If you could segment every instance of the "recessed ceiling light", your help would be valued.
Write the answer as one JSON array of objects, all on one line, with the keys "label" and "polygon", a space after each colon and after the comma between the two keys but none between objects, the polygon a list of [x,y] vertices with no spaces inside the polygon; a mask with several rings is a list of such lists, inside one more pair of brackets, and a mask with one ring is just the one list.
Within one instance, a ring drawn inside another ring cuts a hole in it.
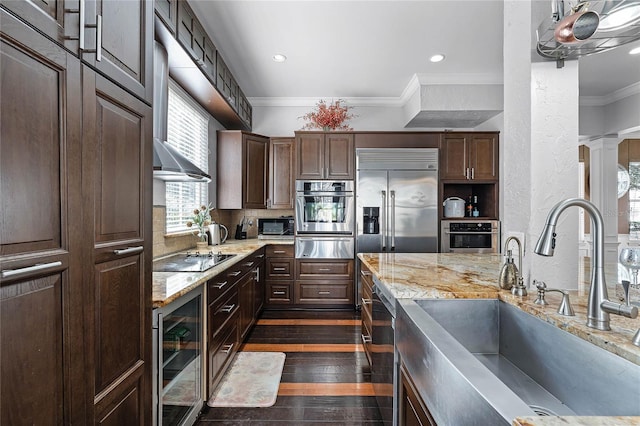
[{"label": "recessed ceiling light", "polygon": [[633,55],[640,54],[640,46],[638,47],[637,47],[629,51],[629,54]]},{"label": "recessed ceiling light", "polygon": [[442,54],[435,54],[437,55],[433,55],[430,59],[431,62],[435,63],[443,61],[445,58],[446,57]]},{"label": "recessed ceiling light", "polygon": [[276,62],[282,62],[286,61],[287,57],[285,55],[281,54],[276,54],[271,58]]}]

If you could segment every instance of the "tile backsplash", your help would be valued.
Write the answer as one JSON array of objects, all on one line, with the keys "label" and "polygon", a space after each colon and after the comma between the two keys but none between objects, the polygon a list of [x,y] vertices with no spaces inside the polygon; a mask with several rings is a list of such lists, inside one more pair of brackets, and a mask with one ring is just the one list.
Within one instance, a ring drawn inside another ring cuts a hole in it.
[{"label": "tile backsplash", "polygon": [[[166,209],[164,206],[153,206],[153,257],[155,258],[178,252],[184,251],[195,247],[196,237],[189,233],[185,234],[169,235],[165,235]],[[254,210],[250,209],[240,210],[223,210],[215,209],[211,212],[212,218],[215,222],[223,224],[229,231],[229,240],[234,239],[235,235],[236,225],[240,224],[244,216],[251,223],[247,228],[247,238],[257,238],[257,218],[274,218],[282,216],[293,216],[294,210],[268,210],[258,209]]]}]

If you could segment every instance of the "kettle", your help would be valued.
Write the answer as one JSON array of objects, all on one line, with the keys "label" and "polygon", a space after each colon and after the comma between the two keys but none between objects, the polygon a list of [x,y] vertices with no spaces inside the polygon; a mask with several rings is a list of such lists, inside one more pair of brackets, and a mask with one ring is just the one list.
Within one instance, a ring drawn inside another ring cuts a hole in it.
[{"label": "kettle", "polygon": [[225,242],[228,236],[228,231],[226,227],[222,224],[212,223],[209,227],[209,232],[211,236],[210,240],[210,245],[219,245]]}]

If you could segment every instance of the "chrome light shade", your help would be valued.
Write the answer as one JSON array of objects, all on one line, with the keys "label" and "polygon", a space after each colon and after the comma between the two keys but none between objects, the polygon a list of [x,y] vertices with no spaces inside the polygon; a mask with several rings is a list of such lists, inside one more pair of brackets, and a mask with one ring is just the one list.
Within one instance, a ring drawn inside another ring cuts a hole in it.
[{"label": "chrome light shade", "polygon": [[557,25],[554,31],[554,36],[557,42],[566,44],[577,43],[588,39],[595,33],[598,28],[600,18],[596,12],[590,11],[583,11],[581,12],[577,12],[563,18]]}]

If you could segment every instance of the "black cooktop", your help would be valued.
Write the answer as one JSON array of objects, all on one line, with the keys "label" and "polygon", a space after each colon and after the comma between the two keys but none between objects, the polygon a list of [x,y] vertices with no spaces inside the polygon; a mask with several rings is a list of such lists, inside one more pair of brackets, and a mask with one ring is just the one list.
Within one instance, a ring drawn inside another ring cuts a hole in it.
[{"label": "black cooktop", "polygon": [[153,272],[203,272],[235,256],[235,254],[215,254],[211,252],[204,254],[196,253],[194,254],[189,253],[185,254],[178,254],[153,262]]}]

